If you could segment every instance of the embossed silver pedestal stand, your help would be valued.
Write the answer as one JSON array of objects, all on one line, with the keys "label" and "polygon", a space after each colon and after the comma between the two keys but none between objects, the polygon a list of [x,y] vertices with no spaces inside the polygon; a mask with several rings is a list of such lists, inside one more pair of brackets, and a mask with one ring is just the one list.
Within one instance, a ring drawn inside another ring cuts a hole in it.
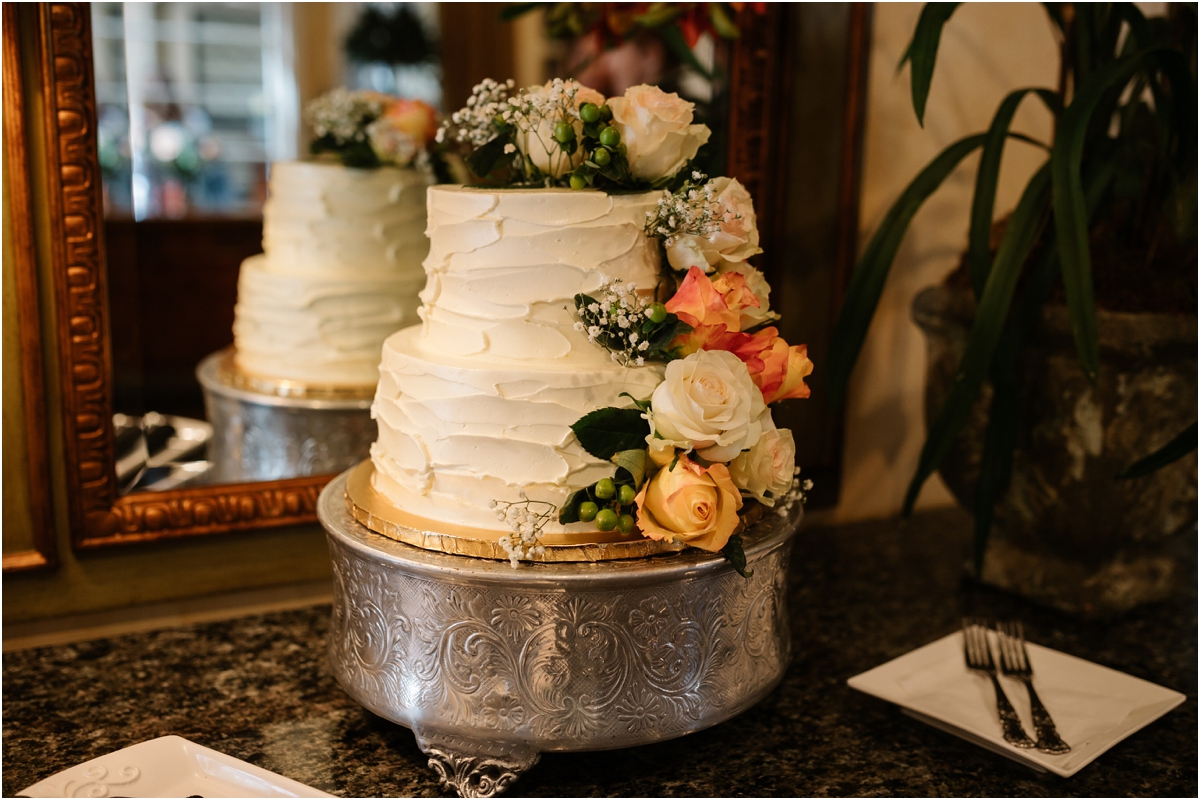
[{"label": "embossed silver pedestal stand", "polygon": [[792,536],[803,510],[798,502],[785,518],[771,512],[745,534],[747,562],[754,576],[742,579],[722,557],[692,549],[674,554],[596,563],[544,563],[520,565],[422,550],[371,532],[351,517],[345,495],[348,472],[327,485],[318,502],[318,516],[327,531],[334,571],[334,601],[328,655],[343,689],[372,712],[411,729],[443,784],[464,797],[494,797],[539,761],[541,752],[615,749],[661,741],[701,730],[737,715],[762,699],[781,680],[791,650],[785,588]]},{"label": "embossed silver pedestal stand", "polygon": [[208,447],[208,460],[212,463],[205,480],[212,483],[262,481],[341,472],[369,457],[370,444],[377,438],[377,425],[370,415],[371,397],[340,397],[299,390],[294,397],[256,390],[232,380],[231,351],[223,350],[208,357],[198,366],[196,374],[204,392],[207,416],[214,429]]}]

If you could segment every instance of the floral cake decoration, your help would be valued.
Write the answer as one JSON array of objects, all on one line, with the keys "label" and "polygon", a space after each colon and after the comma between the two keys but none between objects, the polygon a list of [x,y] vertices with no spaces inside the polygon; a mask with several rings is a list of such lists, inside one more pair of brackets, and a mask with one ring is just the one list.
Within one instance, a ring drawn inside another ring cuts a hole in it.
[{"label": "floral cake decoration", "polygon": [[439,123],[437,111],[430,105],[420,100],[396,97],[374,91],[337,88],[311,101],[306,108],[306,119],[316,135],[310,146],[311,154],[338,160],[347,167],[367,169],[390,166],[430,169],[441,177],[446,170],[445,164],[433,145]]},{"label": "floral cake decoration", "polygon": [[613,192],[664,190],[655,209],[647,213],[644,233],[660,242],[666,268],[659,286],[648,292],[608,279],[596,295],[575,295],[576,328],[626,368],[665,363],[664,378],[648,398],[627,397],[630,406],[602,408],[585,415],[571,427],[580,444],[590,455],[614,463],[614,474],[572,493],[561,507],[535,500],[495,503],[496,515],[514,531],[500,540],[513,565],[543,550],[538,536],[549,521],[592,524],[599,530],[664,540],[723,554],[741,574],[747,575],[740,531],[766,507],[785,516],[796,502],[803,502],[812,483],[798,479],[793,434],[775,425],[770,406],[784,400],[810,396],[805,379],[814,369],[805,345],[789,345],[772,323],[780,318],[769,306],[770,285],[749,260],[762,252],[752,197],[735,178],[706,176],[690,167],[710,129],[692,122],[693,104],[653,86],[633,86],[621,97],[607,98],[573,81],[557,79],[528,90],[489,80],[476,86],[466,107],[450,116],[437,131],[438,142],[461,144],[469,150],[465,162],[482,183],[493,185],[592,188]]}]

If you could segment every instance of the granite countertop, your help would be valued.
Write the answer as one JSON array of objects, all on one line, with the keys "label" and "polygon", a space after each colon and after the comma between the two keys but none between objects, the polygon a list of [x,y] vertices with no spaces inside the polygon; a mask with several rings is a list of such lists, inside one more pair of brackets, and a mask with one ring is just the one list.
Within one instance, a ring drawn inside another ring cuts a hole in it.
[{"label": "granite countertop", "polygon": [[[711,729],[659,745],[605,753],[549,754],[509,792],[529,796],[949,795],[968,796],[1197,796],[1197,601],[1194,581],[1173,600],[1111,622],[1081,622],[1030,606],[1016,598],[962,581],[971,521],[959,510],[920,515],[911,521],[801,530],[793,560],[791,607],[795,655],[782,684],[756,708]],[[439,796],[443,793],[409,731],[368,713],[341,690],[327,665],[324,645],[331,609],[325,606],[3,655],[3,792],[6,797],[69,766],[148,739],[172,733],[339,796]],[[1186,693],[1185,704],[1117,746],[1071,779],[1041,774],[906,717],[895,707],[847,688],[845,679],[956,630],[963,614],[1021,618],[1032,640]]]}]

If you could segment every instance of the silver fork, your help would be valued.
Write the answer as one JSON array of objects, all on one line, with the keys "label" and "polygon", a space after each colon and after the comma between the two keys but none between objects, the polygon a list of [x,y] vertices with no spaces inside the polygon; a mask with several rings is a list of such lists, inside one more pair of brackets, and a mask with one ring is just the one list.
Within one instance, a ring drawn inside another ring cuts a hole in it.
[{"label": "silver fork", "polygon": [[988,675],[991,679],[995,693],[998,714],[1001,722],[1004,739],[1009,743],[1019,748],[1033,748],[1035,743],[1025,732],[1018,716],[1008,700],[998,680],[989,642],[986,624],[964,618],[963,623],[964,656],[968,668]]},{"label": "silver fork", "polygon": [[1030,698],[1032,717],[1037,737],[1036,748],[1041,751],[1053,754],[1062,754],[1070,751],[1070,746],[1062,740],[1050,715],[1041,702],[1032,684],[1032,670],[1023,634],[1023,627],[1020,622],[1004,623],[998,622],[995,627],[999,635],[1000,667],[1002,673],[1020,681],[1025,685]]}]

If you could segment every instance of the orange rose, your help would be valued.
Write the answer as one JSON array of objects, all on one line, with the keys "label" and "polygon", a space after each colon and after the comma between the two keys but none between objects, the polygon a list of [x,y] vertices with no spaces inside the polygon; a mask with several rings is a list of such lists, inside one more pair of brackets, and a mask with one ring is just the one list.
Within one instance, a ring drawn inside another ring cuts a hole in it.
[{"label": "orange rose", "polygon": [[[692,266],[675,294],[665,305],[666,310],[677,315],[681,320],[694,328],[699,328],[703,326],[722,325],[732,331],[739,330],[739,313],[729,307],[725,296],[699,267]],[[731,285],[726,291],[734,292]]]},{"label": "orange rose", "polygon": [[397,98],[388,103],[382,116],[392,128],[408,135],[420,146],[428,144],[435,136],[438,125],[436,109],[427,103],[413,99]]},{"label": "orange rose", "polygon": [[646,537],[659,540],[677,541],[712,552],[718,552],[724,547],[739,524],[738,511],[742,506],[741,494],[734,485],[726,465],[714,464],[706,468],[681,455],[673,467],[663,467],[642,488],[635,500],[638,510],[638,526]]},{"label": "orange rose", "polygon": [[744,361],[756,386],[762,391],[764,402],[768,404],[784,399],[809,397],[810,390],[803,379],[812,372],[813,366],[807,355],[807,345],[790,346],[779,336],[776,328],[768,327],[751,336],[732,351]]}]

